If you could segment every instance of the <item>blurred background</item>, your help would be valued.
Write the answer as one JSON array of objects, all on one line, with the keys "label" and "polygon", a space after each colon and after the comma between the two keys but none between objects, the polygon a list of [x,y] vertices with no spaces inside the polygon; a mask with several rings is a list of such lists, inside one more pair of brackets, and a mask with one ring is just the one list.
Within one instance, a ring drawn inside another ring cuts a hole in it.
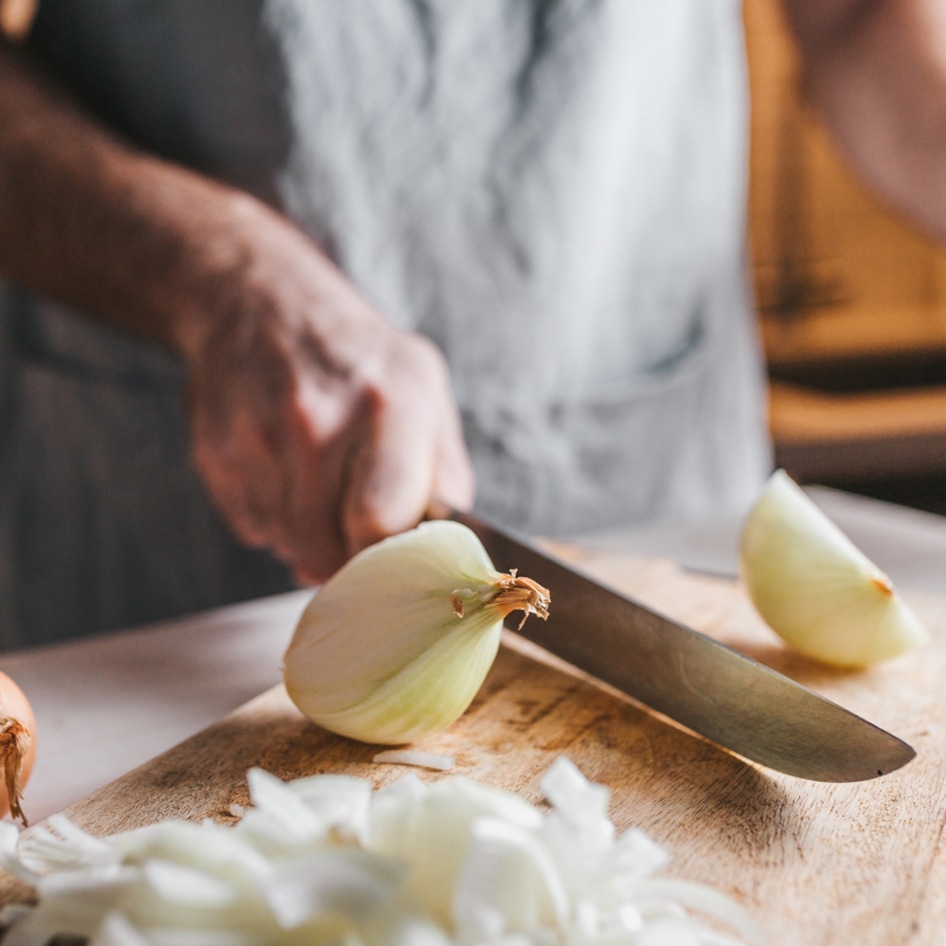
[{"label": "blurred background", "polygon": [[760,322],[771,382],[770,418],[778,462],[800,481],[830,485],[946,514],[946,250],[880,204],[852,177],[809,106],[777,0],[743,0],[753,102],[750,207],[750,237]]},{"label": "blurred background", "polygon": [[[770,420],[777,462],[800,482],[822,484],[946,514],[946,250],[874,199],[851,175],[807,102],[791,42],[777,0],[743,0],[753,102],[749,232],[760,324],[770,379]],[[37,0],[0,0],[0,27],[13,36],[27,30]]]}]

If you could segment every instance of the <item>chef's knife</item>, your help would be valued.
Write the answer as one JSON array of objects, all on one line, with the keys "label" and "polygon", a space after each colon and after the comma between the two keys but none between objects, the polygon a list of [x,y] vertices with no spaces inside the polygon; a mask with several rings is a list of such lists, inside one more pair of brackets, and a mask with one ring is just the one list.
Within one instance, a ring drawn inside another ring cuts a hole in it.
[{"label": "chef's knife", "polygon": [[530,544],[473,516],[442,507],[430,510],[433,517],[453,519],[469,527],[480,539],[498,569],[513,569],[551,590],[551,606],[548,621],[529,619],[517,633],[553,654],[689,730],[746,759],[795,777],[828,782],[846,782],[870,779],[897,770],[916,755],[905,742],[768,667],[589,578]]}]

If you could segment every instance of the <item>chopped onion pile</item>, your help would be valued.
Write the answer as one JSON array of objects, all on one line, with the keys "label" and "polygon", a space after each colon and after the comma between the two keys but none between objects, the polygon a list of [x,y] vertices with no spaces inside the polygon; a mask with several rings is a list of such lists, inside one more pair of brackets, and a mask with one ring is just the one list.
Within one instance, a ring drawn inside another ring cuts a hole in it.
[{"label": "chopped onion pile", "polygon": [[569,759],[559,758],[541,784],[552,807],[548,813],[513,795],[456,775],[428,785],[412,774],[374,793],[368,780],[325,774],[286,783],[257,768],[248,773],[252,805],[234,826],[170,820],[101,840],[87,834],[59,814],[21,838],[13,824],[2,824],[2,866],[37,888],[38,905],[5,908],[1,919],[12,926],[3,946],[39,946],[55,935],[82,936],[98,946],[241,946],[256,944],[326,944],[378,946],[474,946],[619,946],[718,946],[759,939],[755,926],[739,906],[711,888],[653,876],[669,859],[663,849],[637,829],[617,837],[607,814],[608,790],[587,781]]}]

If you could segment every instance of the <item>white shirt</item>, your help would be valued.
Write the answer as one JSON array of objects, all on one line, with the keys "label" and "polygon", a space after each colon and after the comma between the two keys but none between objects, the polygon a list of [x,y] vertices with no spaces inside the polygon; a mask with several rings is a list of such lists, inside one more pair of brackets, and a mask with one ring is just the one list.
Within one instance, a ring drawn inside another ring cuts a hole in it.
[{"label": "white shirt", "polygon": [[[770,468],[762,379],[745,268],[746,90],[740,10],[736,0],[346,0],[250,0],[192,3],[179,0],[44,0],[33,43],[103,116],[140,144],[274,201],[320,241],[362,292],[396,323],[428,334],[449,360],[478,477],[480,511],[522,531],[558,536],[610,525],[694,517],[743,509]],[[134,463],[175,472],[191,512],[185,549],[170,536],[146,539],[170,498],[141,481],[114,484],[130,496],[119,521],[95,520],[79,529],[104,531],[117,550],[151,545],[133,579],[153,615],[247,594],[245,575],[228,578],[235,550],[210,511],[187,461],[179,366],[165,355],[21,294],[6,319],[32,356],[88,370],[43,383],[51,389],[12,398],[20,431],[76,404],[105,399],[77,426],[67,462],[45,440],[16,461],[88,468],[82,454],[101,456],[138,442]],[[29,495],[42,533],[44,498],[57,490],[75,501],[75,475],[59,473],[39,491],[4,461],[0,439],[0,479]],[[179,573],[181,557],[203,561],[187,593],[168,595],[167,569]],[[127,578],[102,565],[95,578],[104,600]],[[108,605],[109,621],[128,623],[127,606]],[[23,346],[7,341],[8,359],[23,362]],[[109,468],[88,489],[108,490]],[[128,381],[103,393],[100,377]],[[142,420],[142,390],[151,408]]]}]

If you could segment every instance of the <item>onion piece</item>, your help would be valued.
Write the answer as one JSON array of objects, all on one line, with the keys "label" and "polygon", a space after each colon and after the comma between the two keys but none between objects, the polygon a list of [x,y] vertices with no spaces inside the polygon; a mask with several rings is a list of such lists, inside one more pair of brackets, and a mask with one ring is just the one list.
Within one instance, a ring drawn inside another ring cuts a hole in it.
[{"label": "onion piece", "polygon": [[372,761],[379,764],[400,764],[445,771],[453,768],[455,764],[455,758],[449,755],[406,749],[393,749],[379,752],[374,755]]},{"label": "onion piece", "polygon": [[907,606],[888,578],[840,530],[783,470],[774,472],[744,523],[740,545],[740,570],[747,592],[761,618],[793,649],[823,663],[839,667],[858,668],[894,657],[927,643],[930,636],[913,611]]}]

